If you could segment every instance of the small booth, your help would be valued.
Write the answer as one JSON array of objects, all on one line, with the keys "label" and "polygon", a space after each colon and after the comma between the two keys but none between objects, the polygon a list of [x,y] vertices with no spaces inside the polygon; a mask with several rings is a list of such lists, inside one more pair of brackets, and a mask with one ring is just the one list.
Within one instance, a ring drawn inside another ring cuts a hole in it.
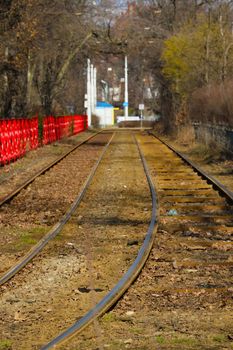
[{"label": "small booth", "polygon": [[96,106],[95,113],[96,115],[99,119],[99,125],[102,127],[110,126],[114,125],[114,107],[110,104],[106,102],[103,102],[99,101]]}]

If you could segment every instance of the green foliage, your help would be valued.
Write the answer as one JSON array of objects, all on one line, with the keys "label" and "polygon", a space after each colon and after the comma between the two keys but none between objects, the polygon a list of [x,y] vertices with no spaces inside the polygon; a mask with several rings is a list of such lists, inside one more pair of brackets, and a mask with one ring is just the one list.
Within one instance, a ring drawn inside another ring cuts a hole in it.
[{"label": "green foliage", "polygon": [[136,113],[134,108],[129,107],[128,110],[129,115],[135,115]]},{"label": "green foliage", "polygon": [[102,318],[103,321],[106,322],[112,322],[116,319],[115,315],[111,312],[109,312],[105,314],[104,315]]},{"label": "green foliage", "polygon": [[213,337],[213,341],[221,343],[226,341],[226,336],[223,334],[219,334],[214,336]]},{"label": "green foliage", "polygon": [[156,342],[160,344],[164,344],[166,341],[164,337],[162,336],[156,336]]},{"label": "green foliage", "polygon": [[172,344],[179,345],[194,346],[196,344],[196,340],[192,338],[185,337],[181,337],[179,338],[177,337],[171,340],[171,342]]},{"label": "green foliage", "polygon": [[163,70],[165,75],[175,81],[183,79],[186,74],[188,74],[190,68],[189,68],[185,55],[186,52],[187,54],[189,44],[188,39],[186,36],[181,34],[182,35],[177,36],[173,36],[169,39],[165,41],[165,48],[163,56],[163,58],[165,62],[164,70]]},{"label": "green foliage", "polygon": [[14,244],[7,246],[10,250],[10,252],[16,252],[32,246],[36,244],[46,233],[46,228],[44,227],[34,227],[29,230],[19,228],[16,230],[18,237],[17,241],[14,242]]},{"label": "green foliage", "polygon": [[37,243],[36,239],[32,238],[30,234],[29,233],[27,234],[23,234],[20,238],[21,242],[28,245],[33,245]]},{"label": "green foliage", "polygon": [[[212,81],[221,81],[223,78],[223,73],[224,69],[228,68],[228,72],[233,70],[231,60],[232,53],[228,46],[232,41],[232,37],[229,29],[225,27],[217,20],[213,20],[209,22],[208,18],[202,15],[196,22],[189,22],[182,27],[179,32],[165,41],[163,53],[162,57],[164,64],[163,72],[167,78],[171,81],[172,85],[173,91],[183,96],[188,96],[196,89]],[[224,67],[224,61],[227,57],[227,67]]]},{"label": "green foliage", "polygon": [[161,345],[164,344],[168,345],[169,343],[171,346],[176,345],[187,346],[187,348],[190,348],[190,346],[195,346],[197,343],[196,339],[188,337],[180,336],[182,337],[169,337],[165,338],[164,336],[160,335],[155,337],[156,341],[156,342]]},{"label": "green foliage", "polygon": [[6,339],[4,340],[0,340],[0,350],[11,350],[12,348],[12,344],[10,340]]}]

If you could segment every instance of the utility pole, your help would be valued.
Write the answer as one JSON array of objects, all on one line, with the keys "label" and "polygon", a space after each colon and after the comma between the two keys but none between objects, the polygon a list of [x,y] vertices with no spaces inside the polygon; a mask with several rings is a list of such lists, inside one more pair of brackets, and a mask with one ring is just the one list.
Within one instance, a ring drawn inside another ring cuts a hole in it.
[{"label": "utility pole", "polygon": [[124,111],[125,121],[128,117],[128,63],[127,56],[125,56],[125,96],[124,107]]},{"label": "utility pole", "polygon": [[88,127],[92,126],[91,125],[91,66],[90,59],[88,59],[87,62],[87,109],[88,123]]},{"label": "utility pole", "polygon": [[94,104],[94,108],[93,112],[95,113],[95,111],[97,103],[97,70],[98,69],[94,68],[94,99],[93,97]]},{"label": "utility pole", "polygon": [[91,66],[91,112],[94,113],[95,109],[94,94],[95,87],[94,76],[94,67],[92,63]]},{"label": "utility pole", "polygon": [[96,110],[97,98],[97,71],[93,64],[92,65],[90,59],[88,59],[87,62],[87,93],[85,99],[85,107],[87,108],[88,124],[89,128],[91,126],[92,122],[91,117],[92,119],[92,114],[94,114]]}]

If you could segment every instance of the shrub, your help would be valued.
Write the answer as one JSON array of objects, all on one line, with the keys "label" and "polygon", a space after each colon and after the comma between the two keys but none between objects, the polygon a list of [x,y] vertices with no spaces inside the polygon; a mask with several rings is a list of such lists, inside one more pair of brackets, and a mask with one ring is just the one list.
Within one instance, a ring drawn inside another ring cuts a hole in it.
[{"label": "shrub", "polygon": [[231,80],[223,83],[219,85],[215,84],[205,87],[199,89],[194,92],[190,100],[189,107],[190,108],[189,113],[192,121],[200,122],[205,123],[211,123],[215,124],[233,126],[233,81]]}]

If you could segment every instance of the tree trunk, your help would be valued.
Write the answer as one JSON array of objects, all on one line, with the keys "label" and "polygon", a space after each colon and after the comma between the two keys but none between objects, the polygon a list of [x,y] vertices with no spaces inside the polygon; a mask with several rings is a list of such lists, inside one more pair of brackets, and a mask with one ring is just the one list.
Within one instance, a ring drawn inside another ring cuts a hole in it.
[{"label": "tree trunk", "polygon": [[31,102],[32,96],[33,82],[34,74],[36,65],[32,61],[32,59],[31,54],[29,49],[28,54],[28,59],[27,76],[27,105],[26,110],[27,108],[27,112],[31,110]]}]

